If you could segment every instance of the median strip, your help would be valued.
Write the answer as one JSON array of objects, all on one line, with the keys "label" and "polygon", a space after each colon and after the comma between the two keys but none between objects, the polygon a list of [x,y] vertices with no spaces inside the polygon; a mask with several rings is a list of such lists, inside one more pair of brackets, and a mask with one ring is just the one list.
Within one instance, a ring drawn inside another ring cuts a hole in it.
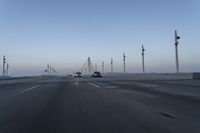
[{"label": "median strip", "polygon": [[97,88],[99,88],[101,87],[97,85],[89,82],[87,83]]},{"label": "median strip", "polygon": [[23,93],[33,89],[39,87],[41,85],[38,85],[34,86],[30,88],[26,89],[20,92],[22,92]]}]

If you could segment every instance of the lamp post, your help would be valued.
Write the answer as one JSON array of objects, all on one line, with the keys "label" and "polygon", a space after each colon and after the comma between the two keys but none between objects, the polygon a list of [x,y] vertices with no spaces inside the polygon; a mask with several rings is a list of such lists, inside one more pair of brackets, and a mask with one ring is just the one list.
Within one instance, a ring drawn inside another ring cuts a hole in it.
[{"label": "lamp post", "polygon": [[142,63],[143,69],[143,73],[145,73],[145,69],[144,58],[144,52],[145,50],[143,44],[142,46]]},{"label": "lamp post", "polygon": [[177,31],[175,29],[175,54],[176,58],[175,56],[176,60],[176,72],[179,73],[180,73],[179,64],[178,51],[178,46],[179,42],[178,41],[180,38],[181,37],[177,35]]}]

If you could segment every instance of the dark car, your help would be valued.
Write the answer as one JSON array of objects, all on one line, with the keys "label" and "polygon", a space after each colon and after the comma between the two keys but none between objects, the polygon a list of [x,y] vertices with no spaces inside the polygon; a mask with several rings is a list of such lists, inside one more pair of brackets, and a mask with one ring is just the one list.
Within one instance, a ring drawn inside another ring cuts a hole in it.
[{"label": "dark car", "polygon": [[75,77],[77,78],[82,77],[81,72],[76,72]]},{"label": "dark car", "polygon": [[100,72],[96,71],[92,74],[92,78],[102,78],[102,76]]}]

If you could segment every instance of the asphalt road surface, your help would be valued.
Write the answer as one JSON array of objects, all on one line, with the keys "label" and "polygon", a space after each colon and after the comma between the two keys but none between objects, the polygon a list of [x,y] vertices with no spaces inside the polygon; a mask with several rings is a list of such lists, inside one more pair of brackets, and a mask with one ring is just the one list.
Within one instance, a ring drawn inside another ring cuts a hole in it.
[{"label": "asphalt road surface", "polygon": [[186,80],[121,80],[93,79],[89,78],[85,79],[67,79],[63,77],[40,77],[36,78],[30,78],[6,80],[0,80],[0,133],[200,133],[200,81]]}]

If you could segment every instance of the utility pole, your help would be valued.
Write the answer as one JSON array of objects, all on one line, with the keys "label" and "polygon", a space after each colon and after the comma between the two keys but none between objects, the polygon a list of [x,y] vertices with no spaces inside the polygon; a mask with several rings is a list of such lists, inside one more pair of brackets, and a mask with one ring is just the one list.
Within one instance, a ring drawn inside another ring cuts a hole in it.
[{"label": "utility pole", "polygon": [[3,56],[3,78],[5,75],[5,70],[6,58],[7,57]]},{"label": "utility pole", "polygon": [[111,71],[113,74],[113,58],[111,58]]},{"label": "utility pole", "polygon": [[142,61],[143,69],[143,73],[145,73],[145,69],[144,58],[144,52],[145,50],[143,44],[142,46]]},{"label": "utility pole", "polygon": [[175,49],[176,63],[176,70],[178,74],[180,72],[179,68],[179,64],[178,53],[178,41],[180,38],[181,37],[177,35],[177,31],[175,29]]},{"label": "utility pole", "polygon": [[102,62],[102,73],[104,73],[104,62]]},{"label": "utility pole", "polygon": [[123,53],[123,57],[124,69],[124,74],[126,72],[125,59],[126,58],[125,53]]}]

